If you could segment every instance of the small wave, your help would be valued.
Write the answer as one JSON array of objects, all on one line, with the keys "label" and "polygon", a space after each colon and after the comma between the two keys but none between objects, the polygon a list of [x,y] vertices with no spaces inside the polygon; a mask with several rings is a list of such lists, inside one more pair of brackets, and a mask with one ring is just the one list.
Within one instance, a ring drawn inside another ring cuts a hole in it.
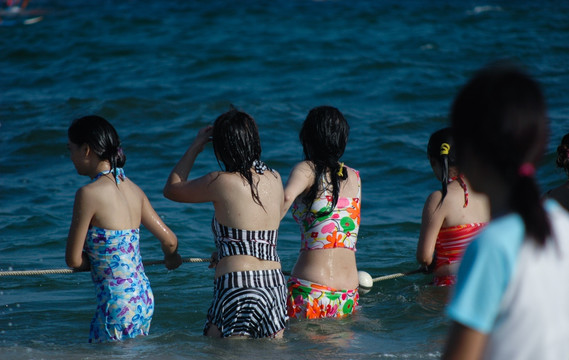
[{"label": "small wave", "polygon": [[468,16],[469,15],[478,15],[483,13],[492,12],[499,12],[504,10],[499,6],[485,5],[481,5],[483,6],[476,6],[471,10],[467,11]]}]

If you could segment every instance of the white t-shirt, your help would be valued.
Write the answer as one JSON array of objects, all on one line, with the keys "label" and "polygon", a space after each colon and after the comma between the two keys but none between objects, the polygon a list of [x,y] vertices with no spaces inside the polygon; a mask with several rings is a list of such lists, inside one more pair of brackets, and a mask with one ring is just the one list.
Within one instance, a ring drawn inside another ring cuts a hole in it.
[{"label": "white t-shirt", "polygon": [[462,260],[454,293],[446,313],[457,322],[489,336],[485,351],[485,359],[569,359],[569,214],[554,201],[548,200],[545,205],[553,232],[543,248],[531,239],[526,239],[524,223],[519,214],[510,214],[492,221],[468,247]]}]

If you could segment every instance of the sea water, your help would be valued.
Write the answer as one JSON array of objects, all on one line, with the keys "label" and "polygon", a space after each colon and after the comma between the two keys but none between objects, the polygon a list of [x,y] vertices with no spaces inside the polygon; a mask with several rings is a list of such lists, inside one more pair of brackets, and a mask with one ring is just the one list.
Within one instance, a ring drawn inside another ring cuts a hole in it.
[{"label": "sea water", "polygon": [[[310,108],[320,105],[334,105],[344,113],[352,128],[343,161],[362,172],[362,220],[356,256],[359,269],[376,276],[413,270],[422,207],[428,194],[440,187],[426,159],[426,144],[430,133],[448,124],[449,107],[457,91],[477,69],[493,60],[507,58],[520,62],[542,83],[548,101],[551,124],[550,143],[537,175],[543,191],[564,181],[565,174],[554,167],[554,151],[564,133],[569,132],[569,4],[556,1],[372,1],[306,1],[141,1],[32,0],[27,10],[41,12],[44,19],[32,25],[0,26],[0,271],[65,268],[64,253],[75,191],[90,180],[77,175],[66,151],[66,130],[73,118],[95,113],[109,119],[119,131],[127,157],[126,174],[145,191],[158,213],[179,237],[181,256],[207,258],[214,249],[210,226],[213,210],[211,204],[180,204],[166,200],[161,193],[168,174],[199,131],[232,105],[251,114],[259,124],[263,148],[263,159],[286,179],[293,165],[303,158],[297,132]],[[145,268],[154,292],[156,307],[149,336],[115,344],[95,345],[87,344],[89,324],[95,309],[94,289],[88,273],[10,277],[0,277],[0,359],[194,359],[225,358],[294,359],[427,359],[440,357],[449,325],[443,309],[449,291],[429,286],[430,277],[420,274],[375,283],[372,290],[362,297],[357,314],[341,320],[291,321],[282,340],[227,341],[202,337],[202,328],[212,295],[213,272],[203,263],[185,264],[170,273],[162,265]],[[292,269],[300,246],[297,226],[288,214],[281,223],[278,247],[284,270]],[[191,177],[220,169],[209,145],[196,161]],[[140,240],[144,260],[161,259],[159,242],[143,228]]]}]

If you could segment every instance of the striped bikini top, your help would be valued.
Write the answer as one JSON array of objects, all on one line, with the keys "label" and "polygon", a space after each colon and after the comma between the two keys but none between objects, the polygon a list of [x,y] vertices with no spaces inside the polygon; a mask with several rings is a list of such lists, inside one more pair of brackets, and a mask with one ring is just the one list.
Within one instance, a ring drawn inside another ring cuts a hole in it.
[{"label": "striped bikini top", "polygon": [[281,262],[276,250],[276,244],[278,236],[278,230],[245,230],[228,227],[220,224],[215,217],[212,220],[212,231],[214,235],[216,247],[218,251],[218,257],[221,261],[223,257],[235,255],[246,255],[253,256],[261,260],[277,261]]}]

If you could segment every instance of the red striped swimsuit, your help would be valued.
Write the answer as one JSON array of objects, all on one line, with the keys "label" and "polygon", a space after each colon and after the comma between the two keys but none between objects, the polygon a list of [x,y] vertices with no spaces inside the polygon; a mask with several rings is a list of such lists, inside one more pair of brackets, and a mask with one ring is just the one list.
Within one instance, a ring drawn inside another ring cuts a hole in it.
[{"label": "red striped swimsuit", "polygon": [[[460,262],[467,247],[470,243],[478,234],[487,223],[470,223],[449,227],[441,228],[437,237],[435,248],[437,258],[435,270],[445,265],[455,264]],[[434,281],[434,285],[441,286],[447,286],[454,285],[456,279],[456,275],[449,275],[447,276],[435,276]],[[464,182],[460,177],[453,177],[449,183],[457,179],[464,191],[465,197],[465,202],[464,207],[468,206],[468,191]]]}]

